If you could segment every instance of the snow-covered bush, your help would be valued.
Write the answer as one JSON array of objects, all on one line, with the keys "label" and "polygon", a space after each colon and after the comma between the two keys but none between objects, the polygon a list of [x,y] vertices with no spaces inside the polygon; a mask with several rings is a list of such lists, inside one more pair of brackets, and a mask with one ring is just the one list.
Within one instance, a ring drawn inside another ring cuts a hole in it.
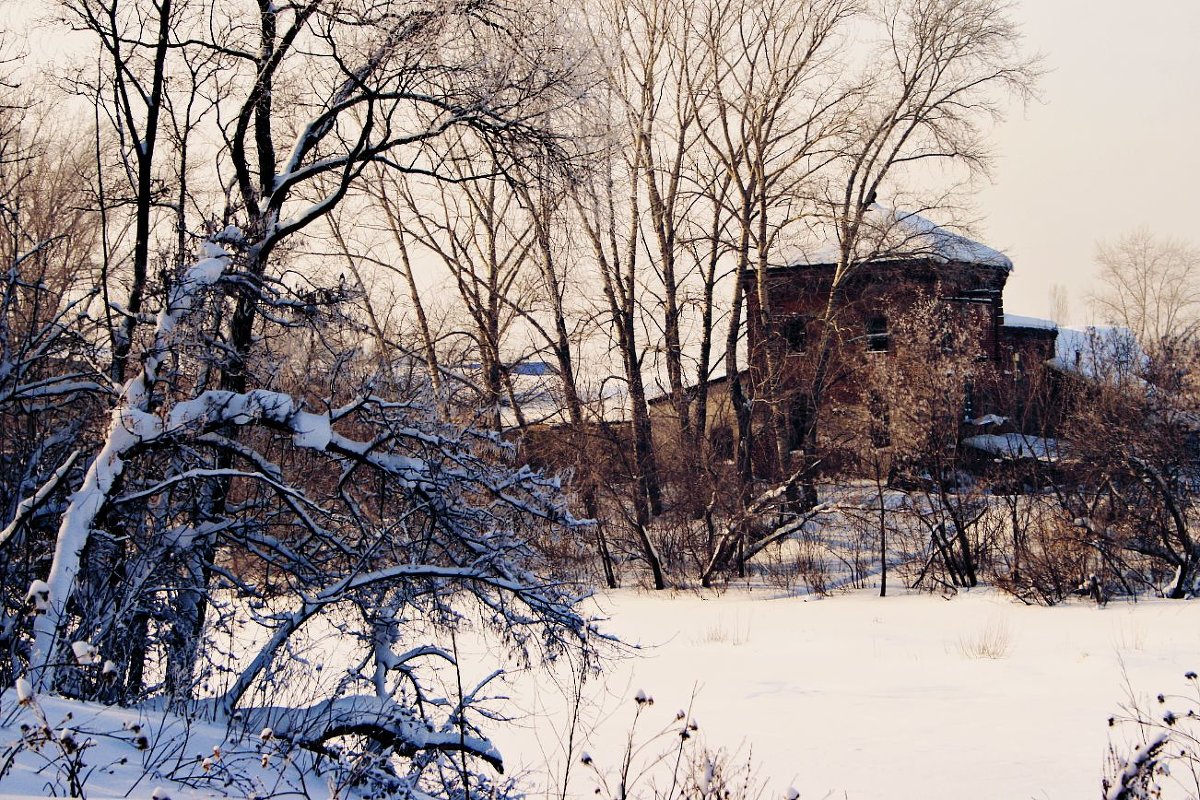
[{"label": "snow-covered bush", "polygon": [[[22,656],[23,631],[30,625],[28,586],[51,555],[56,516],[86,460],[81,457],[98,430],[108,385],[97,366],[98,328],[89,316],[97,292],[88,253],[99,226],[86,201],[88,168],[81,155],[81,142],[61,134],[44,114],[30,108],[11,79],[0,77],[0,685],[12,685],[14,666]],[[0,58],[0,72],[11,69],[11,62]]]},{"label": "snow-covered bush", "polygon": [[1186,798],[1190,800],[1200,797],[1200,682],[1195,671],[1187,671],[1183,677],[1189,687],[1184,694],[1158,694],[1151,703],[1141,703],[1132,698],[1119,714],[1109,718],[1109,724],[1117,734],[1132,734],[1133,744],[1127,745],[1111,744],[1102,783],[1105,800],[1148,800],[1152,798]]},{"label": "snow-covered bush", "polygon": [[[38,615],[28,678],[37,687],[111,702],[159,696],[184,713],[207,715],[247,729],[272,728],[274,741],[363,769],[362,757],[379,761],[360,778],[392,774],[390,791],[457,792],[442,782],[475,783],[475,768],[442,768],[449,755],[502,767],[501,758],[473,717],[485,686],[461,688],[453,703],[426,679],[430,662],[457,668],[456,654],[415,633],[432,627],[442,635],[473,623],[525,658],[553,657],[565,650],[594,651],[588,623],[575,608],[582,591],[558,577],[537,543],[572,534],[576,526],[557,481],[511,461],[511,449],[494,435],[449,422],[381,377],[359,382],[354,354],[335,358],[329,374],[313,360],[310,378],[325,379],[328,395],[306,399],[271,387],[240,392],[196,386],[190,351],[236,257],[212,241],[201,258],[176,284],[141,373],[126,385],[103,447],[62,516],[57,554],[46,581],[34,587],[46,613]],[[307,695],[277,681],[301,658],[291,644],[304,629],[321,624],[336,632],[338,657],[351,668]],[[346,609],[357,609],[358,624],[344,624]],[[236,247],[236,233],[228,230],[225,243]]]}]

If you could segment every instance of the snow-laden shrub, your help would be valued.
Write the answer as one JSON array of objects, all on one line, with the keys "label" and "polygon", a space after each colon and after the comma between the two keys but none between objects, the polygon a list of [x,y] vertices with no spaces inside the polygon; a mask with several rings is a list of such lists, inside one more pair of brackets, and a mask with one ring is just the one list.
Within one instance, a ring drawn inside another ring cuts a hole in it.
[{"label": "snow-laden shrub", "polygon": [[[573,536],[578,527],[557,479],[519,464],[503,439],[432,409],[420,396],[421,384],[391,380],[341,338],[335,320],[297,326],[295,335],[281,334],[255,365],[306,357],[303,380],[290,384],[279,369],[261,372],[268,387],[234,391],[204,382],[209,345],[203,322],[219,311],[244,243],[233,228],[206,243],[202,257],[175,283],[139,373],[126,384],[111,417],[108,434],[60,519],[56,555],[46,578],[29,588],[33,635],[24,679],[35,689],[118,703],[152,701],[244,731],[270,727],[283,752],[303,751],[330,767],[333,781],[366,782],[389,793],[475,794],[495,785],[480,767],[502,770],[503,761],[483,730],[478,712],[488,681],[446,692],[444,674],[461,668],[447,637],[467,628],[484,632],[526,662],[572,650],[590,660],[596,638],[575,605],[587,593],[556,570],[541,543]],[[305,653],[299,642],[315,629],[334,642],[329,672]]]},{"label": "snow-laden shrub", "polygon": [[1183,675],[1188,687],[1184,694],[1158,694],[1151,702],[1143,703],[1133,699],[1116,715],[1109,718],[1109,725],[1117,733],[1132,734],[1133,743],[1129,745],[1111,744],[1102,783],[1105,800],[1149,800],[1153,798],[1186,798],[1190,800],[1200,797],[1200,680],[1193,670]]}]

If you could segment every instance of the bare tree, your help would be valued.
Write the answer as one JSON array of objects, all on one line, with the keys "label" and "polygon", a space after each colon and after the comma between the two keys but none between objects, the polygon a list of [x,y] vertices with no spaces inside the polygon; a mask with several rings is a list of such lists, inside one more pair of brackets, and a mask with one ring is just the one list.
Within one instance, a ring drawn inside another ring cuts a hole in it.
[{"label": "bare tree", "polygon": [[1070,321],[1070,307],[1068,290],[1063,284],[1053,283],[1048,291],[1048,306],[1050,319],[1059,324],[1068,325]]},{"label": "bare tree", "polygon": [[[383,217],[372,226],[356,225],[345,218],[351,215],[344,210],[330,219],[331,230],[362,297],[382,360],[389,361],[395,349],[405,353],[412,351],[423,361],[436,406],[445,417],[447,399],[438,347],[438,335],[419,287],[410,248],[412,244],[402,220],[405,174],[380,164],[371,173],[371,177],[363,183],[361,191],[369,200],[368,209]],[[398,346],[394,325],[377,312],[379,302],[392,306],[394,297],[379,298],[380,286],[376,283],[369,287],[361,266],[364,262],[400,278],[408,301],[402,304],[411,308],[418,343],[416,349]],[[375,247],[365,245],[351,249],[347,243],[346,228],[354,228],[361,232],[366,226],[382,229],[385,241],[380,244],[380,253],[374,256]],[[355,216],[361,216],[362,209]]]},{"label": "bare tree", "polygon": [[1001,118],[1003,103],[1010,96],[1029,99],[1039,72],[1039,59],[1022,53],[1020,29],[1011,18],[1007,4],[993,0],[893,0],[880,7],[879,17],[886,33],[865,81],[863,102],[843,149],[843,168],[830,196],[831,220],[840,252],[826,317],[835,316],[845,279],[859,264],[878,256],[888,233],[863,222],[878,199],[916,166],[930,168],[938,164],[986,173],[991,155],[984,137],[984,124]]},{"label": "bare tree", "polygon": [[1130,329],[1144,348],[1156,348],[1177,339],[1186,339],[1192,335],[1200,319],[1200,249],[1187,241],[1158,237],[1143,228],[1124,235],[1114,241],[1098,244],[1096,257],[1101,287],[1091,298],[1094,310],[1102,321]]},{"label": "bare tree", "polygon": [[[555,151],[554,136],[539,123],[537,97],[559,96],[569,85],[551,47],[525,49],[525,44],[551,45],[536,26],[510,26],[512,10],[475,1],[425,8],[390,3],[335,5],[315,1],[284,7],[262,2],[254,16],[228,16],[219,8],[200,32],[179,24],[169,7],[158,6],[160,41],[203,58],[217,53],[230,64],[216,110],[222,139],[213,184],[222,184],[230,201],[222,215],[207,215],[209,256],[197,272],[169,273],[158,329],[139,370],[121,388],[105,444],[74,505],[66,510],[59,528],[59,547],[47,579],[52,600],[36,629],[34,662],[53,665],[72,627],[127,638],[100,603],[112,587],[96,578],[107,569],[136,608],[143,598],[123,541],[108,526],[122,517],[114,507],[135,508],[129,530],[147,533],[185,526],[190,532],[176,559],[169,560],[171,580],[155,585],[175,594],[170,616],[159,621],[159,641],[165,642],[167,693],[187,699],[207,614],[210,583],[224,575],[217,549],[243,507],[238,495],[239,459],[270,479],[275,467],[241,436],[247,420],[237,413],[205,417],[216,429],[217,440],[196,439],[161,461],[150,458],[145,472],[123,474],[125,457],[140,452],[138,443],[160,440],[147,420],[197,397],[247,397],[258,375],[268,386],[275,379],[269,337],[332,313],[348,291],[342,286],[320,286],[314,276],[293,280],[280,267],[304,230],[334,210],[371,163],[433,175],[440,170],[438,145],[456,128],[470,128],[489,143],[498,160]],[[115,501],[123,486],[173,486],[182,482],[197,488],[187,509]],[[90,27],[115,60],[113,70],[129,69],[116,48],[126,44],[111,24]],[[192,337],[166,365],[176,326],[186,317]],[[127,656],[126,681],[142,673],[137,654]],[[284,505],[319,529],[294,496]],[[128,102],[104,108],[116,118],[130,115]],[[195,91],[195,84],[162,82],[162,90]],[[205,293],[219,297],[193,319]],[[188,165],[176,160],[176,174],[186,175]],[[130,645],[112,642],[124,659]],[[167,422],[173,441],[184,433]],[[190,99],[181,95],[172,101],[181,109]],[[41,680],[53,682],[49,667]]]},{"label": "bare tree", "polygon": [[[203,34],[170,32],[171,47],[228,58],[234,67],[218,104],[221,140],[209,180],[227,189],[228,207],[185,226],[207,230],[198,259],[163,271],[164,290],[149,343],[112,402],[108,424],[71,497],[55,507],[56,545],[48,571],[36,568],[26,598],[39,613],[15,663],[37,684],[87,697],[127,700],[151,694],[253,725],[273,725],[288,746],[327,756],[334,740],[397,756],[375,776],[399,793],[472,792],[477,764],[503,765],[472,712],[482,690],[465,687],[452,710],[420,678],[423,662],[457,663],[455,655],[427,642],[413,646],[405,624],[418,614],[447,629],[472,616],[527,659],[572,648],[590,657],[596,638],[575,608],[580,590],[549,569],[544,544],[567,539],[579,530],[554,479],[508,461],[509,448],[495,433],[449,424],[359,353],[365,330],[341,307],[353,290],[304,263],[304,231],[336,209],[371,164],[441,176],[440,149],[455,129],[469,128],[487,142],[498,163],[556,154],[555,138],[541,123],[538,100],[565,88],[554,48],[527,49],[530,23],[553,15],[474,2],[423,7],[402,3],[322,3],[262,4],[252,17],[212,15]],[[318,617],[353,605],[363,608],[368,630],[347,640],[363,657],[364,669],[309,705],[284,707],[259,701],[302,628]],[[269,628],[268,640],[213,701],[197,702],[198,680],[209,667],[205,639],[235,608]],[[26,518],[77,479],[70,458],[16,505]],[[115,663],[101,675],[99,664],[64,656],[86,640]],[[168,172],[184,176],[188,167],[177,152]],[[60,330],[66,306],[43,327]],[[61,352],[47,347],[42,364]],[[0,548],[16,534],[5,529]]]},{"label": "bare tree", "polygon": [[[505,427],[501,408],[511,407],[518,428],[525,427],[520,403],[513,390],[511,331],[526,306],[530,255],[535,245],[535,227],[528,222],[518,194],[499,173],[499,164],[479,150],[479,142],[458,140],[448,150],[445,170],[453,182],[435,181],[433,185],[415,186],[410,183],[401,189],[404,211],[402,235],[433,255],[449,274],[470,324],[457,326],[443,335],[463,337],[468,341],[461,364],[476,362],[480,378],[476,405],[494,431]],[[475,370],[462,369],[457,379],[467,382]]]},{"label": "bare tree", "polygon": [[[626,386],[632,431],[634,491],[629,504],[633,507],[631,524],[658,590],[666,587],[661,561],[650,535],[650,521],[664,509],[658,459],[654,447],[643,368],[646,345],[642,330],[641,297],[644,286],[641,269],[645,258],[641,246],[641,197],[644,153],[640,147],[622,151],[621,140],[609,136],[601,163],[575,186],[571,197],[586,237],[590,242],[604,297],[603,313],[621,364],[621,377]],[[636,116],[650,113],[645,105],[626,108],[622,95],[611,85],[606,93],[606,113]],[[609,18],[625,37],[634,8],[615,9],[616,19]]]},{"label": "bare tree", "polygon": [[[75,92],[93,101],[96,112],[96,156],[98,161],[115,158],[114,179],[104,167],[97,172],[98,200],[104,233],[102,286],[110,322],[112,341],[111,379],[118,383],[125,379],[128,359],[150,286],[155,233],[164,209],[175,204],[177,243],[187,189],[187,146],[197,122],[212,106],[201,98],[203,84],[213,87],[215,52],[191,58],[180,43],[190,35],[189,8],[175,0],[159,0],[145,4],[116,0],[65,0],[61,3],[66,24],[89,35],[97,51],[94,73],[81,67],[72,77]],[[166,196],[161,141],[165,132],[179,153],[175,198]],[[168,74],[178,83],[191,82],[173,101],[168,95]],[[117,285],[127,288],[124,297],[111,297]],[[167,128],[164,116],[172,118]]]},{"label": "bare tree", "polygon": [[[726,240],[734,264],[724,359],[738,425],[738,466],[744,479],[751,475],[752,410],[737,359],[745,291],[754,291],[763,323],[771,320],[771,303],[765,287],[769,260],[778,254],[781,242],[800,220],[813,179],[839,154],[835,137],[845,135],[855,90],[841,85],[837,77],[842,30],[857,12],[856,4],[842,0],[815,0],[801,3],[741,3],[710,5],[698,21],[704,65],[691,86],[707,150],[722,179],[710,185],[709,200],[727,216],[726,224],[712,223],[712,235]],[[778,351],[768,351],[763,399],[775,405],[770,412],[779,471],[787,470],[787,428]],[[701,349],[702,368],[708,351]]]},{"label": "bare tree", "polygon": [[[1003,102],[1009,95],[1030,98],[1039,72],[1038,59],[1022,53],[1020,30],[1010,17],[1007,5],[997,0],[895,0],[881,5],[875,17],[882,27],[882,39],[859,86],[852,122],[844,127],[838,156],[816,209],[815,227],[827,234],[837,253],[828,259],[835,264],[823,312],[814,320],[809,338],[813,362],[801,389],[809,409],[802,434],[809,459],[818,452],[818,429],[831,388],[848,378],[839,355],[850,327],[843,319],[848,312],[846,289],[860,266],[876,261],[916,255],[904,214],[889,214],[876,202],[886,191],[897,193],[916,168],[939,165],[971,175],[987,171],[990,153],[984,135],[986,123],[999,119]],[[808,501],[815,502],[815,489],[809,481],[804,488]],[[931,204],[919,203],[916,212]]]},{"label": "bare tree", "polygon": [[586,412],[586,400],[578,368],[580,342],[590,329],[587,319],[580,319],[578,296],[582,287],[578,270],[570,266],[579,257],[570,235],[573,218],[570,207],[569,176],[564,176],[550,165],[533,161],[512,184],[531,223],[535,246],[530,257],[536,265],[536,288],[530,295],[531,305],[524,310],[525,321],[536,331],[553,357],[571,435],[569,463],[574,473],[574,488],[579,492],[584,509],[589,518],[596,520],[595,539],[606,584],[611,588],[618,587],[617,575],[597,496],[600,476],[595,463],[596,441],[591,431],[593,421]]},{"label": "bare tree", "polygon": [[662,491],[646,397],[640,329],[640,307],[637,301],[640,291],[637,218],[636,178],[632,177],[631,203],[626,217],[616,195],[615,165],[610,165],[608,174],[593,175],[584,188],[573,192],[573,200],[593,250],[601,278],[606,305],[605,314],[609,320],[622,368],[622,377],[628,389],[628,401],[631,419],[633,453],[631,463],[635,489],[630,503],[633,510],[632,527],[642,546],[642,553],[652,572],[655,588],[663,589],[666,585],[660,558],[650,535],[650,522],[662,509]]}]

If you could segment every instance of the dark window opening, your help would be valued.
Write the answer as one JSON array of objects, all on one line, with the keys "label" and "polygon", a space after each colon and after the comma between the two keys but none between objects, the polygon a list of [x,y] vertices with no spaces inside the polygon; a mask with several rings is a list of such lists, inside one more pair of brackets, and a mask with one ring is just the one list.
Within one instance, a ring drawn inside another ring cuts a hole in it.
[{"label": "dark window opening", "polygon": [[783,335],[786,343],[788,353],[804,353],[807,347],[807,330],[808,318],[801,316],[787,318],[783,326]]},{"label": "dark window opening", "polygon": [[882,396],[877,392],[871,392],[867,405],[869,417],[868,430],[871,443],[874,448],[885,448],[891,446],[890,433],[890,410]]},{"label": "dark window opening", "polygon": [[788,423],[788,449],[792,451],[804,449],[807,441],[811,419],[810,410],[806,399],[799,399],[794,402],[790,409]]},{"label": "dark window opening", "polygon": [[734,438],[732,428],[727,425],[718,425],[710,430],[709,437],[710,446],[713,457],[720,460],[731,460],[734,455]]},{"label": "dark window opening", "polygon": [[866,348],[868,352],[887,352],[889,348],[889,336],[886,316],[874,316],[867,319],[866,326]]},{"label": "dark window opening", "polygon": [[975,385],[973,380],[967,378],[964,388],[964,418],[969,421],[975,419],[977,415],[976,410]]}]

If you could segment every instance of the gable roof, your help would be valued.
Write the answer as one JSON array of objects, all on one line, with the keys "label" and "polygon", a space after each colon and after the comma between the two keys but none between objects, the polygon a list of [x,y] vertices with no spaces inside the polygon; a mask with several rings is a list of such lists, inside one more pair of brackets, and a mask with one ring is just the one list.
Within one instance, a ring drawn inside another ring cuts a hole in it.
[{"label": "gable roof", "polygon": [[[860,236],[857,257],[865,261],[888,261],[924,259],[943,264],[955,263],[973,266],[985,266],[1011,271],[1013,262],[1001,252],[936,224],[919,214],[874,204],[866,212],[863,219],[864,232]],[[836,243],[828,243],[792,256],[786,263],[790,266],[837,264],[840,251]]]}]

